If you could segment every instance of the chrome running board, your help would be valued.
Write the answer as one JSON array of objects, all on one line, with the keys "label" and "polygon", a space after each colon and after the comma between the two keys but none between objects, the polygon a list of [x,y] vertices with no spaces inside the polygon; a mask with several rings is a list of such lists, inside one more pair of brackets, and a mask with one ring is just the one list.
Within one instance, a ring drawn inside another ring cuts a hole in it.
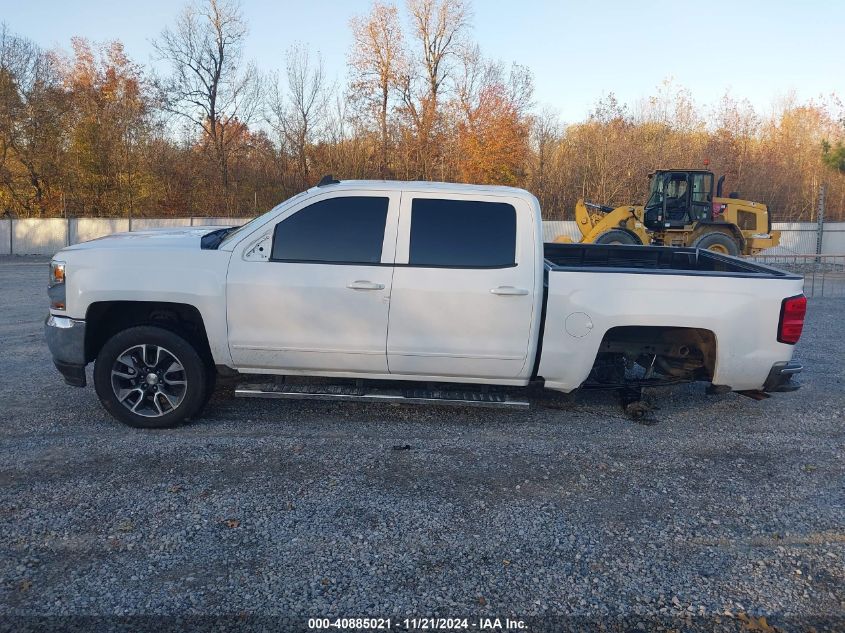
[{"label": "chrome running board", "polygon": [[529,407],[528,401],[510,399],[507,394],[496,392],[488,392],[464,390],[428,389],[387,389],[341,385],[311,384],[265,384],[241,384],[236,387],[234,396],[245,398],[257,398],[359,402],[401,403],[524,409]]}]

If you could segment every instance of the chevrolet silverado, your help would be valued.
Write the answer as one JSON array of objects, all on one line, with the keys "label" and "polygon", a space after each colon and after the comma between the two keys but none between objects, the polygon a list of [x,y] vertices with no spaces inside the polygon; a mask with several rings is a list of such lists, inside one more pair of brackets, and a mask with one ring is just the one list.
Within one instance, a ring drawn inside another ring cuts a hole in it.
[{"label": "chevrolet silverado", "polygon": [[508,405],[514,392],[531,384],[567,393],[587,384],[614,388],[701,380],[717,391],[785,392],[798,387],[790,380],[802,367],[791,358],[802,328],[806,305],[801,278],[766,266],[700,249],[543,243],[540,205],[532,194],[517,188],[422,182],[338,181],[328,178],[242,226],[152,230],[118,234],[67,247],[55,255],[50,266],[50,311],[44,330],[56,366],[70,385],[86,386],[86,365],[94,361],[93,384],[104,407],[119,420],[138,427],[169,427],[199,415],[220,374],[267,382],[238,387],[235,394],[245,396]]}]

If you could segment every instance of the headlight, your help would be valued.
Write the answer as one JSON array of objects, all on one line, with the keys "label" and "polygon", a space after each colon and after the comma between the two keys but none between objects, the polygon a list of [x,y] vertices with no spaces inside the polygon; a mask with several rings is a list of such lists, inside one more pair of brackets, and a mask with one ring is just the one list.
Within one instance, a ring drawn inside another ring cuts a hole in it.
[{"label": "headlight", "polygon": [[65,280],[65,262],[53,260],[50,263],[50,287],[61,284],[64,284]]},{"label": "headlight", "polygon": [[54,260],[50,262],[50,279],[48,289],[48,294],[50,298],[50,305],[51,309],[66,310],[66,285],[65,262]]}]

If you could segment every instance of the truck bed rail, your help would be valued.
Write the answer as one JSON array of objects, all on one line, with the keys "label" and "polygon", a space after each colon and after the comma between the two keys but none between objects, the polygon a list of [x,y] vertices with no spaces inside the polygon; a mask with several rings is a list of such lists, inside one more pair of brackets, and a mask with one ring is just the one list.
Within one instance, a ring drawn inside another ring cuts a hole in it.
[{"label": "truck bed rail", "polygon": [[759,263],[727,256],[701,249],[679,247],[546,243],[544,247],[544,255],[548,270],[571,270],[605,272],[654,273],[692,275],[744,276],[759,278],[798,278],[794,274],[773,268]]}]

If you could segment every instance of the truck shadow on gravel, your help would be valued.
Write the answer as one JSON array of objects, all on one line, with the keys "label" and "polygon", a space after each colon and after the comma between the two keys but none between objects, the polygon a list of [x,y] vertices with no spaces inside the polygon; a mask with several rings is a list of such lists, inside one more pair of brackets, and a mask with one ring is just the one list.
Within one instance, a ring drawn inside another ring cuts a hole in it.
[{"label": "truck shadow on gravel", "polygon": [[593,393],[582,396],[550,396],[530,399],[530,409],[510,410],[493,408],[433,405],[361,403],[336,403],[320,401],[239,399],[233,396],[231,390],[225,389],[217,392],[206,407],[201,417],[191,423],[191,427],[210,427],[239,420],[248,424],[259,422],[286,423],[291,422],[301,427],[315,423],[352,424],[357,422],[386,424],[421,425],[434,429],[441,426],[468,425],[524,424],[559,421],[575,416],[586,419],[627,419],[616,395],[611,393]]},{"label": "truck shadow on gravel", "polygon": [[235,399],[232,387],[219,388],[200,417],[188,426],[212,428],[235,421],[249,427],[255,423],[295,423],[296,427],[303,428],[313,423],[334,425],[361,422],[385,424],[423,424],[432,430],[442,426],[463,425],[482,425],[489,428],[497,424],[548,425],[565,425],[615,422],[642,426],[661,425],[728,415],[759,415],[770,406],[767,402],[755,402],[737,394],[705,396],[703,383],[645,390],[643,400],[646,410],[645,419],[637,419],[626,413],[623,399],[616,390],[584,390],[569,394],[546,391],[530,394],[530,408],[518,410],[476,407],[422,405],[395,403],[391,404],[288,400]]}]

